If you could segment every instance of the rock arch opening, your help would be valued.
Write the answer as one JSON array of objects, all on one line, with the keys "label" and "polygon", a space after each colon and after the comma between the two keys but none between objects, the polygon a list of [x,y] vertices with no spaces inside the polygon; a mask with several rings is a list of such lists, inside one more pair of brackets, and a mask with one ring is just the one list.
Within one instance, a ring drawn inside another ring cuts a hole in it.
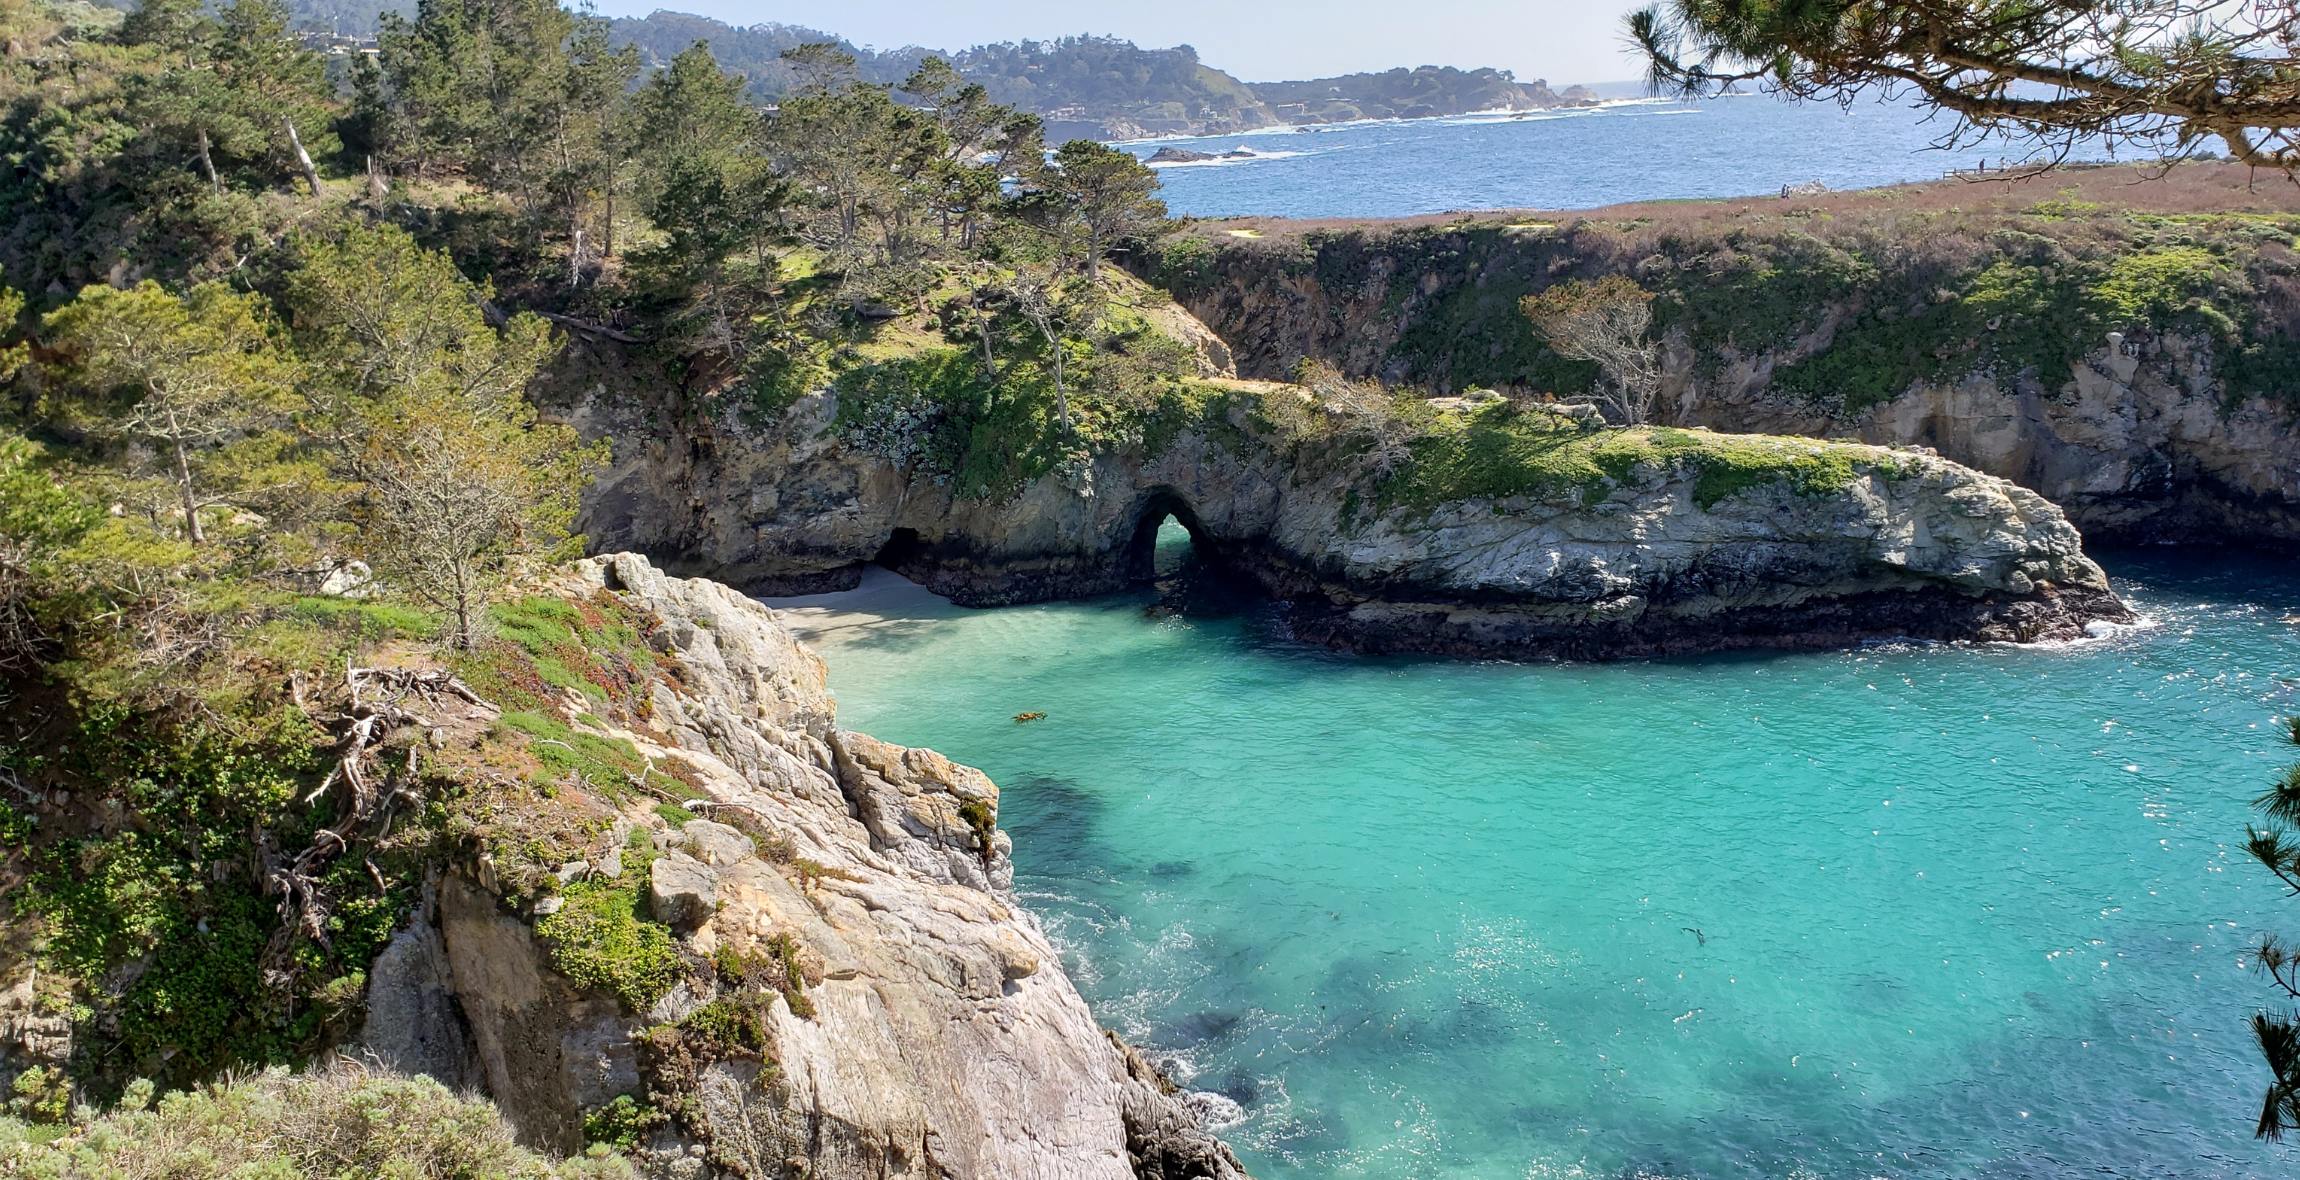
[{"label": "rock arch opening", "polygon": [[1146,496],[1136,515],[1134,532],[1127,554],[1128,579],[1137,583],[1177,575],[1192,561],[1213,566],[1216,552],[1192,506],[1172,489],[1156,489]]}]

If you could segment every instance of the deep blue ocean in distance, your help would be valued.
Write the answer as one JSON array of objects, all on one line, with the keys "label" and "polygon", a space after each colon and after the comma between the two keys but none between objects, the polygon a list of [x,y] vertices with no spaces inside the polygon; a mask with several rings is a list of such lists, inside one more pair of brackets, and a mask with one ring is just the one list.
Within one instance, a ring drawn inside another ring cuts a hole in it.
[{"label": "deep blue ocean in distance", "polygon": [[1834,191],[1936,179],[1949,171],[2020,159],[2021,149],[2000,142],[1947,151],[1931,148],[1951,127],[1897,103],[1866,101],[1847,107],[1745,94],[1686,103],[1655,99],[1610,102],[1598,107],[1511,115],[1485,114],[1436,119],[1371,121],[1310,129],[1280,128],[1228,136],[1131,141],[1120,145],[1145,159],[1162,146],[1215,154],[1247,148],[1255,157],[1159,166],[1164,199],[1175,215],[1316,218],[1396,217],[1499,208],[1578,209],[1630,201],[1756,196],[1817,180]]}]

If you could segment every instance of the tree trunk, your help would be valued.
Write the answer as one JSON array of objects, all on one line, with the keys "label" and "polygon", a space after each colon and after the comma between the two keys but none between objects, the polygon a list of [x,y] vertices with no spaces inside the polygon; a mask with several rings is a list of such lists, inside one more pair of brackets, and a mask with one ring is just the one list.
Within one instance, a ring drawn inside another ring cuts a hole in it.
[{"label": "tree trunk", "polygon": [[195,545],[205,544],[206,538],[198,514],[198,506],[185,448],[180,439],[171,439],[176,464],[180,495],[186,516],[186,535],[189,542]]},{"label": "tree trunk", "polygon": [[451,581],[456,619],[454,646],[460,650],[471,650],[475,645],[472,618],[474,587],[463,560],[450,561]]},{"label": "tree trunk", "polygon": [[1098,282],[1099,244],[1099,228],[1089,224],[1089,248],[1086,259],[1087,278],[1091,281]]},{"label": "tree trunk", "polygon": [[1053,354],[1052,372],[1057,400],[1059,421],[1066,440],[1074,435],[1068,408],[1063,369],[1064,361],[1062,345],[1059,333],[1050,337]]},{"label": "tree trunk", "polygon": [[198,155],[206,177],[211,186],[212,191],[220,195],[224,191],[212,161],[209,136],[204,128],[198,131]]},{"label": "tree trunk", "polygon": [[283,114],[283,124],[296,157],[315,199],[321,196],[322,189],[320,176],[312,159],[302,143],[291,118]]},{"label": "tree trunk", "polygon": [[995,385],[998,377],[993,346],[991,327],[991,317],[978,305],[976,309],[985,365],[985,374],[988,381]]}]

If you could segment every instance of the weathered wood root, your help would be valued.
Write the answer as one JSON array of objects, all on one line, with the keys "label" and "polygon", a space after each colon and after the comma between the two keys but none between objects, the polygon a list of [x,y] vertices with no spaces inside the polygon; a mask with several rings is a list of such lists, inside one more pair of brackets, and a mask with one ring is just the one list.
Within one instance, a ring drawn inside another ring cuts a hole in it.
[{"label": "weathered wood root", "polygon": [[[268,987],[283,993],[292,987],[297,974],[291,957],[294,946],[303,938],[329,948],[325,925],[332,906],[320,879],[329,861],[351,847],[346,832],[388,823],[393,803],[403,798],[413,804],[422,801],[412,786],[421,746],[410,748],[404,774],[391,774],[378,781],[370,771],[375,751],[402,728],[434,729],[432,718],[401,706],[411,696],[437,709],[451,698],[497,713],[501,711],[445,669],[347,668],[344,681],[350,704],[332,723],[343,726],[334,749],[335,766],[304,802],[316,805],[340,780],[350,792],[348,812],[331,828],[322,828],[307,847],[290,859],[272,850],[269,833],[255,832],[256,854],[265,896],[278,895],[280,923],[263,955],[260,974]],[[380,873],[369,867],[381,887]]]}]

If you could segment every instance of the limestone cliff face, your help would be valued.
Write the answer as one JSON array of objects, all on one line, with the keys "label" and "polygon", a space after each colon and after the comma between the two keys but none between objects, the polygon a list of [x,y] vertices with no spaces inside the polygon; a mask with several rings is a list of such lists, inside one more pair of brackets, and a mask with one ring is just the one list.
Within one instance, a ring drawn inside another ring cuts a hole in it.
[{"label": "limestone cliff face", "polygon": [[1625,656],[1728,648],[1833,646],[1881,636],[2025,640],[2073,635],[2091,620],[2127,618],[2060,509],[2022,487],[1919,451],[1827,444],[1858,476],[1823,495],[1765,481],[1711,503],[1699,494],[1700,464],[1645,463],[1591,491],[1374,507],[1365,465],[1320,442],[1285,436],[1246,410],[1180,434],[1155,451],[1139,446],[1104,455],[1073,476],[1042,478],[1009,503],[960,500],[934,479],[844,443],[832,428],[835,392],[805,398],[773,428],[688,449],[689,462],[626,456],[593,498],[585,528],[602,543],[652,552],[673,566],[772,593],[848,587],[875,560],[964,605],[995,605],[1114,591],[1147,578],[1153,530],[1170,513],[1191,529],[1202,551],[1286,600],[1297,636],[1346,647],[1485,655]]},{"label": "limestone cliff face", "polygon": [[[677,659],[679,688],[658,685],[647,733],[610,728],[657,764],[682,766],[705,797],[687,806],[716,818],[675,826],[636,806],[576,872],[617,874],[631,831],[663,850],[648,870],[653,914],[673,925],[691,956],[786,949],[804,978],[804,1013],[778,998],[767,1007],[764,1050],[755,1057],[687,1062],[680,1120],[649,1132],[636,1159],[654,1177],[1241,1178],[1239,1165],[1155,1071],[1095,1023],[1038,924],[1013,901],[1008,837],[994,826],[998,789],[979,771],[837,728],[820,661],[763,607],[716,583],[668,578],[639,556],[623,554],[581,562],[558,589],[574,597],[612,590],[661,619],[656,641]],[[497,900],[484,863],[445,874],[425,914],[400,935],[372,971],[366,1045],[391,1064],[485,1087],[527,1139],[566,1151],[581,1147],[584,1115],[621,1095],[645,1093],[641,1069],[663,1070],[650,1030],[674,1024],[711,1001],[691,978],[639,1014],[558,974],[526,915]]]}]

